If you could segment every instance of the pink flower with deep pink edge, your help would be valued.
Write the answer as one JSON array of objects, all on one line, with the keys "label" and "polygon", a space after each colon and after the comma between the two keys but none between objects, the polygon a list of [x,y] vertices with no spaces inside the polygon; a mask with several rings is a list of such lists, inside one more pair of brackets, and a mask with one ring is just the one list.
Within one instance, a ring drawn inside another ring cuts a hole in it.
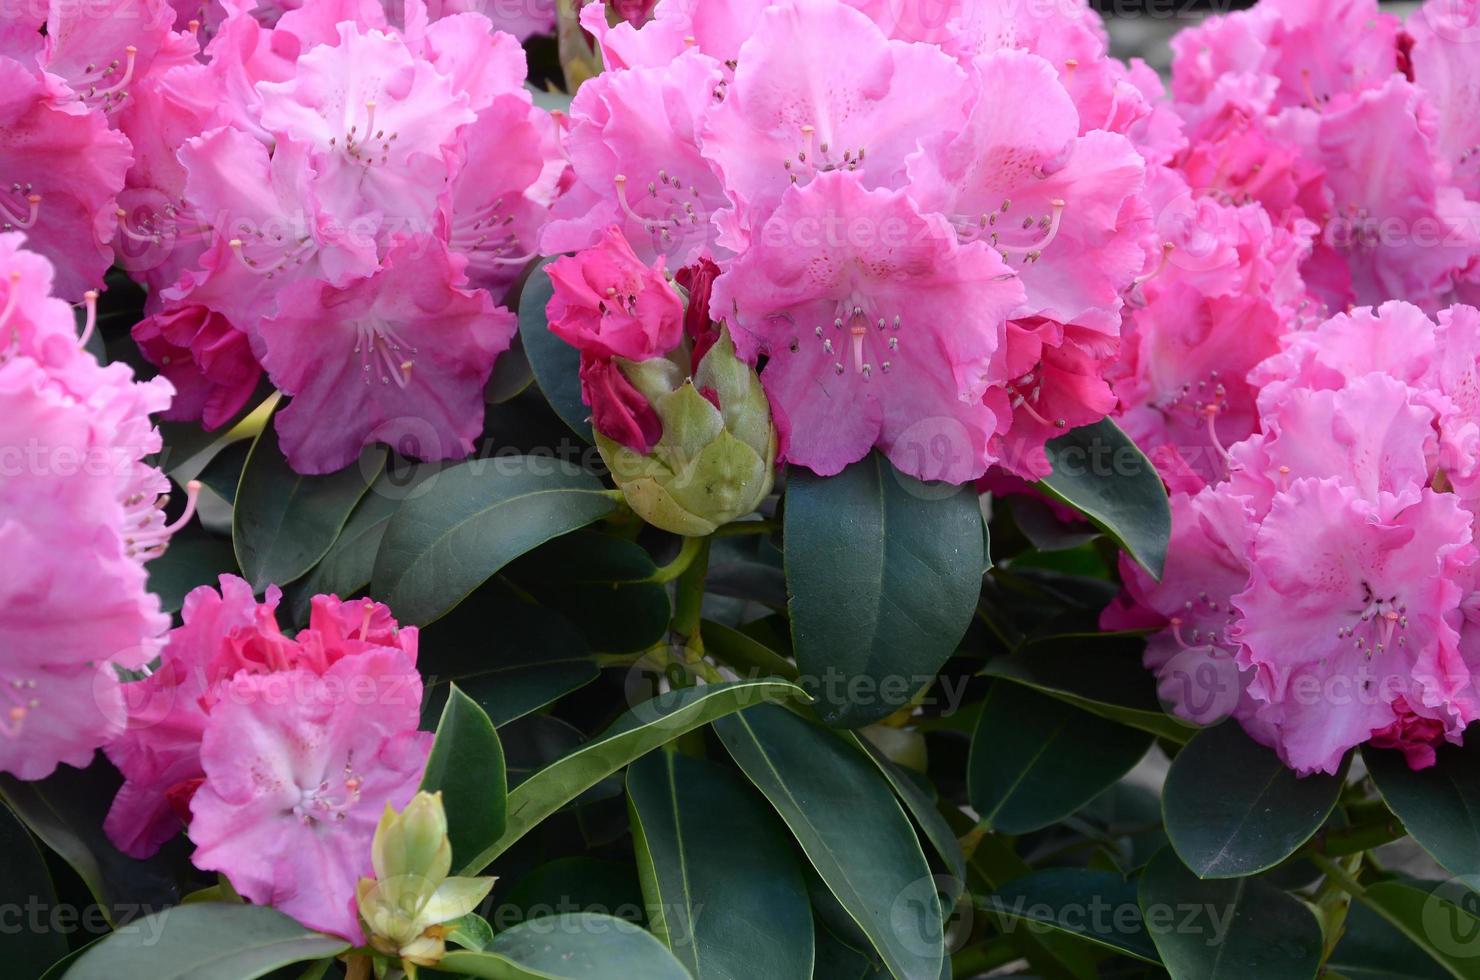
[{"label": "pink flower with deep pink edge", "polygon": [[678,345],[683,336],[684,308],[682,300],[666,278],[662,257],[650,264],[640,260],[619,228],[612,226],[603,231],[597,245],[551,262],[546,268],[554,288],[546,309],[551,331],[584,354],[605,359],[617,356],[632,360],[644,360],[664,354]]},{"label": "pink flower with deep pink edge", "polygon": [[239,673],[223,687],[201,743],[200,760],[206,777],[191,800],[189,835],[196,848],[191,859],[198,868],[224,873],[239,893],[255,903],[271,905],[308,926],[361,942],[363,934],[355,908],[355,882],[371,873],[371,843],[377,822],[387,805],[401,809],[418,789],[433,736],[418,731],[423,684],[410,657],[400,650],[384,648],[341,659],[321,674],[303,668],[266,674]]},{"label": "pink flower with deep pink edge", "polygon": [[252,353],[249,338],[222,315],[203,305],[187,304],[147,317],[130,330],[144,355],[177,390],[172,406],[162,417],[171,420],[200,420],[204,429],[213,431],[234,417],[244,407],[260,381],[261,368]]},{"label": "pink flower with deep pink edge", "polygon": [[116,226],[116,200],[131,159],[128,139],[110,129],[102,112],[78,111],[78,107],[60,102],[31,70],[14,60],[0,56],[0,174],[0,232],[25,231],[29,248],[50,259],[56,269],[56,293],[67,300],[79,301],[86,290],[98,288],[112,259],[111,240]]},{"label": "pink flower with deep pink edge", "polygon": [[1460,573],[1476,561],[1468,514],[1453,496],[1423,490],[1417,502],[1404,506],[1364,501],[1357,490],[1335,480],[1300,479],[1276,497],[1254,539],[1250,586],[1233,600],[1243,620],[1234,633],[1242,644],[1239,665],[1256,670],[1249,692],[1269,705],[1260,712],[1278,733],[1275,747],[1286,763],[1299,772],[1336,772],[1346,751],[1401,720],[1396,700],[1403,697],[1405,709],[1442,721],[1446,736],[1456,742],[1475,709],[1455,702],[1472,681],[1458,650],[1459,635],[1450,621],[1457,616],[1462,596]]},{"label": "pink flower with deep pink edge", "polygon": [[220,576],[219,591],[205,584],[187,594],[181,612],[182,625],[170,632],[158,666],[147,678],[129,684],[124,692],[127,709],[127,729],[105,747],[106,755],[125,777],[103,825],[111,841],[123,852],[142,860],[179,834],[189,820],[188,801],[205,776],[199,758],[201,742],[220,688],[235,674],[238,664],[221,656],[228,642],[238,642],[264,618],[272,622],[281,592],[271,586],[260,606],[249,584],[234,575]]},{"label": "pink flower with deep pink edge", "polygon": [[[46,777],[61,763],[86,767],[97,747],[123,728],[124,704],[116,667],[139,669],[154,657],[170,622],[147,587],[144,563],[162,553],[173,531],[190,517],[194,501],[177,524],[166,523],[161,498],[170,485],[162,474],[144,461],[161,446],[149,414],[168,407],[171,388],[162,379],[138,384],[125,364],[100,365],[81,348],[71,308],[51,296],[53,269],[41,256],[20,250],[21,235],[0,236],[0,445],[24,448],[0,481],[0,544],[8,558],[0,582],[0,631],[7,639],[0,656],[0,769],[27,780]],[[87,596],[86,608],[79,610],[77,596]]]},{"label": "pink flower with deep pink edge", "polygon": [[947,55],[927,45],[891,40],[862,12],[829,0],[786,0],[766,9],[755,32],[742,46],[734,79],[720,105],[710,113],[701,138],[704,153],[717,167],[736,206],[720,243],[736,249],[773,214],[790,186],[804,185],[830,172],[852,173],[868,188],[898,188],[906,184],[905,163],[926,134],[957,132],[964,121],[970,92],[966,73]]},{"label": "pink flower with deep pink edge", "polygon": [[495,305],[486,292],[466,289],[462,259],[429,235],[395,239],[378,272],[340,288],[318,281],[300,281],[282,290],[277,315],[259,325],[253,344],[273,384],[294,399],[277,417],[278,432],[287,460],[300,473],[331,473],[353,462],[363,447],[377,441],[406,446],[419,459],[449,459],[467,456],[482,429],[484,388],[496,358],[509,347],[518,324],[513,313]]},{"label": "pink flower with deep pink edge", "polygon": [[147,678],[124,686],[128,729],[108,744],[106,753],[125,778],[103,825],[111,840],[126,853],[139,858],[149,857],[190,823],[189,801],[207,777],[201,761],[201,743],[234,677],[304,670],[321,675],[343,659],[385,649],[397,650],[415,663],[418,633],[414,627],[399,628],[387,608],[366,598],[345,602],[328,595],[313,596],[309,626],[292,638],[282,633],[275,618],[281,592],[272,585],[259,604],[247,582],[235,576],[222,575],[217,588],[199,586],[187,596],[181,613],[182,625],[170,632],[158,668]]},{"label": "pink flower with deep pink edge", "polygon": [[1001,383],[1007,317],[1024,302],[1024,290],[1017,276],[985,242],[961,244],[945,221],[922,216],[903,191],[868,190],[859,173],[829,172],[787,191],[771,220],[757,230],[751,245],[714,284],[711,316],[728,321],[740,358],[753,362],[763,353],[769,358],[761,378],[786,427],[789,460],[823,475],[834,475],[878,445],[902,471],[921,478],[963,483],[980,476],[993,461],[987,443],[1002,421],[983,400],[992,384]]},{"label": "pink flower with deep pink edge", "polygon": [[699,131],[719,103],[720,64],[703,53],[691,50],[666,65],[603,73],[583,84],[572,103],[565,141],[575,181],[554,206],[552,218],[541,239],[541,249],[546,255],[592,247],[609,226],[617,225],[645,261],[662,254],[677,266],[687,264],[715,245],[716,232],[711,219],[729,203],[714,165],[700,153]]}]

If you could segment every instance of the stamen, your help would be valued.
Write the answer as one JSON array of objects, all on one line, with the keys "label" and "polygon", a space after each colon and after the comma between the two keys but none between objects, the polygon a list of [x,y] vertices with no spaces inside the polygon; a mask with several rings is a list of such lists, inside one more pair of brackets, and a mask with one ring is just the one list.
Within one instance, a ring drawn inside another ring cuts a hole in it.
[{"label": "stamen", "polygon": [[78,347],[85,347],[94,332],[97,318],[97,303],[98,293],[94,290],[88,290],[84,295],[84,302],[87,314],[83,330],[78,342]]},{"label": "stamen", "polygon": [[1162,255],[1156,268],[1149,273],[1139,276],[1133,280],[1132,287],[1139,287],[1159,276],[1167,267],[1170,256],[1175,249],[1175,244],[1169,241],[1162,244]]},{"label": "stamen", "polygon": [[27,214],[23,217],[16,214],[7,207],[0,211],[0,215],[4,218],[3,225],[8,231],[10,228],[29,229],[35,226],[39,217],[39,209],[42,198],[38,193],[29,193],[23,199],[27,206]]},{"label": "stamen", "polygon": [[136,63],[137,47],[130,45],[125,48],[126,60],[123,74],[117,83],[107,89],[95,91],[89,94],[94,96],[107,98],[122,91],[131,82]]}]

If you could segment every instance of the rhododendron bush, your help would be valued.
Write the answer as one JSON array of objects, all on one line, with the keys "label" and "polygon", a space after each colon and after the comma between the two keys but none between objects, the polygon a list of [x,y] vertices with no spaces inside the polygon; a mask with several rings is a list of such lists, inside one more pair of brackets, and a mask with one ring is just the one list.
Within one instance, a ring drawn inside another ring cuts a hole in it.
[{"label": "rhododendron bush", "polygon": [[0,955],[16,978],[717,978],[1476,977],[1480,972],[1480,594],[1480,2],[1431,0],[1399,16],[1368,0],[1276,0],[1178,23],[1167,72],[1112,55],[1106,23],[1084,0],[210,0],[30,0],[0,8]]}]

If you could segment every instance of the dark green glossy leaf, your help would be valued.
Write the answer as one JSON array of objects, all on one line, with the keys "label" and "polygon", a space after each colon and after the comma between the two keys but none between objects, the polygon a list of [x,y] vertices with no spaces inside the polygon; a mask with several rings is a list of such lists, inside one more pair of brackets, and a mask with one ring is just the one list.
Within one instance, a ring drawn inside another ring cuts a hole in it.
[{"label": "dark green glossy leaf", "polygon": [[491,405],[504,403],[516,397],[534,382],[533,373],[520,338],[516,335],[510,349],[498,357],[485,388],[485,401]]},{"label": "dark green glossy leaf", "polygon": [[1319,967],[1323,941],[1320,925],[1306,904],[1259,879],[1201,880],[1185,867],[1171,849],[1165,849],[1149,864],[1141,879],[1139,901],[1146,927],[1172,980],[1313,980]]},{"label": "dark green glossy leaf", "polygon": [[420,495],[404,501],[387,526],[375,561],[372,592],[404,621],[424,626],[445,614],[510,561],[546,541],[608,515],[616,506],[595,476],[561,460],[536,457],[505,457],[491,460],[473,460],[449,468],[431,477]]},{"label": "dark green glossy leaf", "polygon": [[714,726],[729,753],[780,814],[827,887],[868,938],[895,976],[904,980],[938,980],[944,956],[943,917],[936,883],[915,833],[886,780],[865,753],[841,737],[778,706],[760,706],[720,720]]},{"label": "dark green glossy leaf", "polygon": [[867,739],[847,733],[869,756],[888,781],[907,811],[919,826],[952,877],[964,887],[967,878],[965,857],[960,842],[943,817],[934,798],[921,783],[929,784],[924,777],[904,770],[884,756],[881,750]]},{"label": "dark green glossy leaf", "polygon": [[701,637],[707,651],[723,662],[739,670],[747,676],[776,676],[795,681],[800,675],[794,664],[758,640],[743,632],[709,620],[701,622]]},{"label": "dark green glossy leaf", "polygon": [[[571,659],[541,664],[499,666],[458,680],[458,685],[488,716],[495,727],[500,727],[552,703],[565,695],[594,681],[600,674],[594,662],[588,659]],[[446,701],[448,686],[444,684],[428,685],[427,703],[422,716],[424,720],[438,718]]]},{"label": "dark green glossy leaf", "polygon": [[332,475],[304,476],[293,471],[280,450],[274,425],[269,422],[254,442],[242,472],[233,513],[233,542],[239,567],[256,592],[263,592],[269,584],[285,585],[303,576],[329,551],[349,517],[384,465],[384,450],[373,446],[356,463]]},{"label": "dark green glossy leaf", "polygon": [[345,599],[362,591],[370,582],[377,552],[388,522],[405,498],[415,492],[415,485],[434,471],[417,468],[404,481],[387,470],[380,473],[351,515],[328,551],[310,572],[288,590],[291,611],[296,623],[307,623],[312,597],[319,594],[331,594]]},{"label": "dark green glossy leaf", "polygon": [[484,950],[491,943],[494,935],[491,925],[483,918],[475,913],[470,913],[446,924],[450,929],[447,939],[447,943],[471,950]]},{"label": "dark green glossy leaf", "polygon": [[1358,898],[1366,906],[1389,923],[1457,980],[1477,980],[1480,975],[1480,897],[1459,879],[1434,887],[1429,882],[1424,889],[1401,881],[1383,881],[1367,887]]},{"label": "dark green glossy leaf", "polygon": [[239,573],[231,540],[190,525],[174,534],[164,554],[149,561],[146,566],[149,590],[159,596],[163,612],[172,614],[179,611],[187,594],[200,585],[215,586],[219,575]]},{"label": "dark green glossy leaf", "polygon": [[789,683],[763,680],[727,683],[676,689],[644,702],[623,714],[604,733],[517,785],[509,794],[508,825],[502,837],[467,864],[461,874],[476,874],[543,819],[575,799],[593,785],[652,750],[692,730],[745,707],[767,701],[806,697],[801,689]]},{"label": "dark green glossy leaf", "polygon": [[1339,776],[1318,774],[1300,778],[1271,751],[1250,739],[1237,723],[1230,722],[1199,732],[1175,758],[1163,789],[1163,807],[1166,829],[1172,845],[1184,863],[1202,878],[1233,878],[1257,873],[1280,863],[1313,836],[1330,814],[1342,787],[1345,765]]},{"label": "dark green glossy leaf", "polygon": [[1348,911],[1343,935],[1327,963],[1328,969],[1339,973],[1350,980],[1446,980],[1452,975],[1428,955],[1426,951],[1380,915],[1359,902],[1353,902]]},{"label": "dark green glossy leaf", "polygon": [[1417,842],[1452,874],[1480,877],[1480,734],[1475,734],[1462,746],[1440,746],[1434,767],[1412,771],[1399,751],[1362,748],[1364,762],[1385,802]]},{"label": "dark green glossy leaf", "polygon": [[268,907],[233,903],[199,903],[179,906],[134,922],[92,946],[68,971],[67,980],[252,980],[288,965],[336,955],[350,948],[346,940],[310,931],[285,915]]},{"label": "dark green glossy leaf", "polygon": [[972,740],[967,769],[968,794],[973,807],[989,828],[1007,833],[1023,833],[1043,828],[1070,815],[1124,776],[1145,754],[1152,742],[1152,735],[1097,717],[1069,704],[1015,684],[996,683],[990,688]]},{"label": "dark green glossy leaf", "polygon": [[1034,931],[1035,926],[1075,935],[1122,954],[1151,963],[1159,962],[1157,951],[1145,927],[1137,897],[1137,885],[1114,872],[1075,868],[1052,868],[1034,872],[1015,878],[977,903],[981,909],[1007,917]]},{"label": "dark green glossy leaf", "polygon": [[[61,930],[45,927],[58,900],[43,857],[27,829],[4,805],[0,805],[0,908],[8,912],[0,922],[0,951],[7,973],[22,977],[40,976],[54,962],[67,954],[68,946],[65,934]],[[43,928],[33,929],[27,919],[32,910],[41,910]]]},{"label": "dark green glossy leaf", "polygon": [[[795,860],[786,831],[767,804],[729,770],[670,750],[650,754],[629,767],[626,783],[638,862],[651,928],[697,980],[725,980],[750,976],[803,980],[811,976],[813,960],[813,925],[805,882]],[[744,859],[740,861],[714,844],[719,841],[743,842]]]},{"label": "dark green glossy leaf", "polygon": [[614,916],[639,925],[643,920],[645,907],[637,869],[630,860],[618,861],[598,859],[584,855],[574,855],[548,861],[522,876],[500,898],[495,915],[501,928],[508,928],[521,922],[569,912],[590,912]]},{"label": "dark green glossy leaf", "polygon": [[671,605],[666,587],[647,580],[658,570],[646,550],[631,541],[591,531],[579,531],[552,541],[508,566],[505,574],[544,605],[557,609],[582,630],[591,648],[610,653],[637,652],[648,648],[665,637],[671,614]]},{"label": "dark green glossy leaf", "polygon": [[465,862],[501,835],[506,824],[507,784],[502,748],[489,716],[454,684],[449,692],[420,787],[429,792],[442,791],[454,864]]},{"label": "dark green glossy leaf", "polygon": [[1080,511],[1121,545],[1135,560],[1158,578],[1164,565],[1171,524],[1170,508],[1164,487],[1153,465],[1133,442],[1109,418],[1095,424],[1079,427],[1047,443],[1046,449],[1054,471],[1037,485],[1042,491]]},{"label": "dark green glossy leaf", "polygon": [[197,479],[229,504],[234,504],[242,473],[253,444],[252,439],[241,439],[221,449],[201,471]]},{"label": "dark green glossy leaf", "polygon": [[100,756],[85,771],[62,765],[45,780],[24,782],[0,773],[0,795],[38,838],[67,862],[76,872],[111,923],[149,912],[180,902],[177,871],[182,861],[183,847],[177,841],[149,860],[136,860],[116,850],[103,829],[103,821],[122,781],[116,770]]},{"label": "dark green glossy leaf", "polygon": [[1178,743],[1185,743],[1197,730],[1162,711],[1156,695],[1155,678],[1141,665],[1142,638],[1108,635],[1053,638],[1028,644],[1019,653],[1000,656],[988,662],[984,674],[1022,684],[1104,718],[1146,731]]},{"label": "dark green glossy leaf", "polygon": [[686,970],[654,936],[634,925],[614,917],[588,913],[574,913],[533,920],[497,934],[485,952],[458,951],[449,953],[438,966],[442,970],[490,980],[606,980],[617,977],[647,980],[689,980]]},{"label": "dark green glossy leaf", "polygon": [[829,725],[855,727],[877,721],[907,704],[949,658],[970,624],[981,585],[983,563],[981,517],[974,490],[925,484],[895,470],[881,454],[874,453],[835,476],[823,479],[799,468],[789,473],[785,512],[786,568],[793,645],[802,674],[810,678],[818,715]]},{"label": "dark green glossy leaf", "polygon": [[589,408],[582,402],[579,376],[580,356],[578,351],[550,332],[545,310],[553,292],[553,285],[545,270],[549,260],[540,263],[531,273],[520,297],[518,314],[520,339],[536,381],[552,408],[573,431],[588,443],[593,441]]}]

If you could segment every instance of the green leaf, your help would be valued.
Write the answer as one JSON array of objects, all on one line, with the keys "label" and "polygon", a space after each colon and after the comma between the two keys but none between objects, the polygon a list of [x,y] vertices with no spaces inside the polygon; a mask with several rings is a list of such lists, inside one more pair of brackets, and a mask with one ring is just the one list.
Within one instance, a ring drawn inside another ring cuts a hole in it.
[{"label": "green leaf", "polygon": [[531,271],[520,298],[518,313],[520,339],[537,384],[552,408],[573,431],[588,443],[594,442],[589,418],[591,412],[582,401],[579,376],[580,356],[578,351],[550,332],[545,308],[553,294],[553,285],[546,272],[550,259],[542,262]]},{"label": "green leaf", "polygon": [[39,977],[54,962],[67,954],[68,946],[64,932],[55,928],[34,929],[25,921],[31,910],[38,909],[48,916],[57,904],[56,893],[44,859],[27,829],[4,805],[0,805],[0,907],[14,913],[0,918],[0,952],[9,974],[21,977]]},{"label": "green leaf", "polygon": [[310,931],[285,915],[268,907],[231,903],[202,903],[179,906],[134,922],[93,945],[69,970],[66,980],[252,980],[288,965],[337,955],[350,947],[346,940]]},{"label": "green leaf", "polygon": [[111,923],[146,910],[159,909],[180,902],[177,871],[183,860],[184,846],[176,841],[148,860],[135,860],[116,849],[103,831],[103,821],[122,781],[116,770],[101,755],[85,771],[62,765],[45,780],[25,782],[0,773],[0,796],[33,833],[76,872]]},{"label": "green leaf", "polygon": [[1037,485],[1050,496],[1077,509],[1112,538],[1154,576],[1159,578],[1164,566],[1171,525],[1170,507],[1163,484],[1153,465],[1128,437],[1108,418],[1091,425],[1079,427],[1047,443],[1046,450],[1054,471]]},{"label": "green leaf", "polygon": [[[813,922],[805,882],[794,858],[786,831],[760,797],[723,767],[671,751],[652,753],[630,766],[626,781],[634,842],[651,928],[697,980],[729,980],[737,977],[808,978],[813,966]],[[743,842],[744,858],[738,861],[715,842]]]},{"label": "green leaf", "polygon": [[534,380],[532,370],[523,350],[522,340],[516,335],[510,348],[498,357],[485,388],[484,396],[486,404],[493,405],[505,403],[520,395]]},{"label": "green leaf", "polygon": [[1477,980],[1480,976],[1480,919],[1475,915],[1480,900],[1466,885],[1458,881],[1451,881],[1428,891],[1400,881],[1384,881],[1367,887],[1357,898],[1393,926],[1457,980]]},{"label": "green leaf", "polygon": [[497,908],[497,919],[503,928],[554,914],[583,911],[611,915],[639,924],[644,917],[644,901],[637,868],[631,860],[616,861],[575,854],[547,861],[525,874],[502,892]]},{"label": "green leaf", "polygon": [[1345,764],[1341,774],[1298,777],[1273,751],[1251,740],[1237,723],[1225,723],[1199,732],[1174,759],[1163,790],[1163,810],[1168,838],[1183,862],[1201,878],[1233,878],[1257,873],[1280,863],[1313,836],[1331,813],[1344,782]]},{"label": "green leaf", "polygon": [[795,665],[753,637],[724,625],[706,619],[701,622],[701,637],[706,651],[728,665],[755,674],[776,676],[795,681],[800,675]]},{"label": "green leaf", "polygon": [[1416,841],[1445,868],[1455,875],[1480,876],[1480,736],[1473,736],[1462,747],[1446,745],[1438,748],[1436,765],[1422,770],[1410,770],[1401,752],[1377,750],[1365,745],[1362,750],[1364,762],[1386,804]]},{"label": "green leaf", "polygon": [[[485,712],[496,728],[545,707],[567,694],[596,680],[600,673],[594,662],[589,659],[572,658],[548,663],[501,665],[458,679],[458,686]],[[427,689],[427,705],[422,714],[423,720],[438,718],[446,701],[448,684],[429,683]]]},{"label": "green leaf", "polygon": [[650,751],[694,729],[748,706],[766,701],[805,697],[801,689],[789,683],[763,680],[726,683],[671,690],[637,706],[620,716],[603,734],[561,758],[516,786],[509,794],[508,825],[502,837],[467,864],[459,874],[479,874],[494,859],[546,817],[563,807],[596,783]]},{"label": "green leaf", "polygon": [[901,980],[938,980],[944,957],[943,918],[937,886],[914,830],[875,763],[841,737],[778,706],[760,706],[718,721],[714,726],[729,754],[778,811],[827,887],[875,947],[892,973]]},{"label": "green leaf", "polygon": [[981,584],[983,564],[981,517],[974,489],[925,484],[895,470],[881,454],[874,453],[835,476],[823,479],[797,467],[789,473],[784,520],[786,573],[793,644],[801,674],[814,679],[807,687],[819,699],[815,709],[825,724],[855,728],[879,720],[909,703],[910,698],[934,678],[970,625]]},{"label": "green leaf", "polygon": [[173,534],[165,552],[147,563],[148,589],[160,597],[162,611],[171,615],[180,610],[186,595],[200,585],[215,585],[220,574],[235,574],[239,571],[231,540],[191,526]]},{"label": "green leaf", "polygon": [[476,950],[483,950],[492,942],[494,935],[491,925],[483,918],[476,913],[470,913],[446,924],[449,929],[447,941],[465,949]]},{"label": "green leaf", "polygon": [[885,777],[909,814],[920,827],[951,875],[963,888],[967,879],[966,860],[959,841],[941,813],[934,798],[921,785],[922,781],[928,783],[923,777],[916,778],[891,761],[871,742],[850,732],[846,737],[866,752]]},{"label": "green leaf", "polygon": [[982,673],[1027,686],[1096,715],[1184,745],[1197,730],[1163,712],[1157,698],[1155,677],[1141,665],[1143,642],[1139,637],[1093,635],[1051,638],[1026,645],[1019,653],[1000,656],[988,662]]},{"label": "green leaf", "polygon": [[507,787],[503,751],[492,722],[479,706],[453,684],[440,720],[421,784],[423,790],[443,793],[454,865],[467,860],[502,834],[506,825]]},{"label": "green leaf", "polygon": [[447,469],[430,478],[420,495],[403,502],[388,524],[377,555],[372,578],[374,594],[393,609],[402,621],[425,626],[443,615],[512,560],[544,542],[606,516],[617,507],[595,476],[569,463],[547,457],[502,457],[489,460],[472,460]]},{"label": "green leaf", "polygon": [[591,913],[575,913],[535,919],[497,934],[485,952],[459,951],[449,952],[438,965],[441,970],[489,980],[607,980],[619,977],[646,980],[689,980],[687,971],[657,939],[641,928],[615,917]]},{"label": "green leaf", "polygon": [[253,440],[244,438],[225,446],[203,467],[197,479],[223,499],[228,505],[233,505],[247,458],[253,446]]},{"label": "green leaf", "polygon": [[1327,963],[1328,970],[1334,970],[1351,980],[1446,980],[1452,975],[1429,956],[1427,952],[1380,915],[1360,902],[1353,902],[1348,911],[1343,935]]},{"label": "green leaf", "polygon": [[329,476],[303,476],[292,470],[280,450],[274,425],[269,420],[252,446],[242,473],[233,513],[233,542],[239,567],[256,592],[261,593],[271,584],[284,585],[304,576],[329,551],[351,514],[384,465],[384,449],[372,446],[355,464]]},{"label": "green leaf", "polygon": [[1304,903],[1260,879],[1201,880],[1188,870],[1169,847],[1154,858],[1142,875],[1138,898],[1146,927],[1172,980],[1313,980],[1319,967],[1323,940],[1319,922]]},{"label": "green leaf", "polygon": [[1152,735],[1103,719],[1066,703],[1014,684],[997,683],[989,690],[973,737],[967,767],[968,796],[982,821],[993,830],[1015,834],[1041,829],[1075,812],[1123,777],[1148,752]]},{"label": "green leaf", "polygon": [[548,543],[508,566],[505,574],[544,605],[561,612],[581,629],[591,647],[611,654],[643,651],[665,637],[672,611],[667,588],[649,580],[658,569],[645,549],[631,541],[591,531],[578,531]]},{"label": "green leaf", "polygon": [[[1137,895],[1137,885],[1114,872],[1075,868],[1051,868],[1032,872],[1013,879],[979,902],[978,908],[1027,924],[1031,932],[1044,928],[1080,937],[1119,953],[1150,963],[1159,963],[1157,949],[1145,927]],[[1003,931],[1012,931],[1013,925],[1007,922]]]},{"label": "green leaf", "polygon": [[382,471],[353,512],[328,551],[310,572],[288,590],[291,610],[295,622],[307,623],[312,597],[319,594],[331,594],[346,598],[360,592],[370,583],[376,555],[387,525],[401,503],[432,470],[418,466],[407,481],[394,476],[390,470]]}]

